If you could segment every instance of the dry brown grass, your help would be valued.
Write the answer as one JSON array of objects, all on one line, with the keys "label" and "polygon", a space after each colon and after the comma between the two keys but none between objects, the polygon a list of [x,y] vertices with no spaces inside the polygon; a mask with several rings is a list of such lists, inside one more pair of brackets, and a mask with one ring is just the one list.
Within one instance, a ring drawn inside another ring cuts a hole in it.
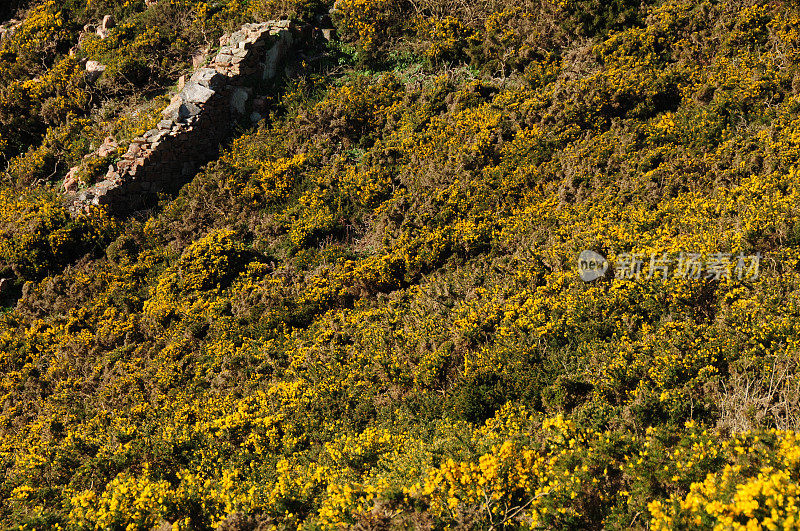
[{"label": "dry brown grass", "polygon": [[757,361],[751,361],[732,370],[730,376],[719,384],[717,403],[720,411],[718,427],[733,432],[741,432],[761,427],[775,428],[785,430],[797,430],[800,426],[800,378],[798,378],[799,360],[789,353],[780,353],[771,358],[771,369],[763,375],[756,365]]}]

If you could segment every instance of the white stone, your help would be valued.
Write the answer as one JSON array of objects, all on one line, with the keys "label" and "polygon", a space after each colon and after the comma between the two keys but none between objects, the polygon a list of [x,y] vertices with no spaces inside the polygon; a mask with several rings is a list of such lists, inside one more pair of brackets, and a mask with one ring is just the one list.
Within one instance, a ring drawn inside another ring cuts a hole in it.
[{"label": "white stone", "polygon": [[86,62],[85,69],[87,73],[87,78],[89,82],[94,82],[106,71],[107,67],[97,61],[90,60]]}]

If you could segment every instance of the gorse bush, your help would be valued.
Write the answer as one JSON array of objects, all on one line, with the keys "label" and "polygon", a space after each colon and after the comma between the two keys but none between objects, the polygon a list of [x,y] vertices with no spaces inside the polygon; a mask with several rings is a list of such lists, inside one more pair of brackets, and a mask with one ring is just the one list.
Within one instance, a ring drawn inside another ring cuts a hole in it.
[{"label": "gorse bush", "polygon": [[[31,4],[16,35],[0,43],[0,147],[5,164],[0,183],[0,312],[0,521],[4,527],[232,529],[277,528],[791,528],[797,525],[799,404],[800,231],[799,183],[800,11],[788,2],[703,1],[482,3],[375,0],[310,2],[93,1]],[[328,10],[341,40],[307,49],[268,93],[269,118],[241,131],[173,197],[123,220],[97,208],[71,216],[57,189],[67,168],[80,164],[82,181],[100,174],[108,159],[89,154],[110,134],[122,145],[156,124],[176,77],[187,72],[191,54],[248,19],[286,14],[327,25]],[[575,267],[583,249],[596,250],[615,263],[634,254],[645,268],[642,275],[582,282]],[[730,275],[685,278],[673,272],[689,253],[729,262]],[[118,23],[106,39],[87,37],[74,57],[68,53],[84,25],[112,13]],[[79,71],[80,59],[102,60],[110,69],[92,86]],[[647,276],[650,261],[666,260],[674,274]],[[749,256],[760,256],[758,275]]]},{"label": "gorse bush", "polygon": [[0,190],[0,261],[23,279],[38,279],[63,267],[89,252],[100,253],[117,234],[118,224],[101,212],[72,218],[58,199],[43,191],[34,191],[19,197],[13,190]]}]

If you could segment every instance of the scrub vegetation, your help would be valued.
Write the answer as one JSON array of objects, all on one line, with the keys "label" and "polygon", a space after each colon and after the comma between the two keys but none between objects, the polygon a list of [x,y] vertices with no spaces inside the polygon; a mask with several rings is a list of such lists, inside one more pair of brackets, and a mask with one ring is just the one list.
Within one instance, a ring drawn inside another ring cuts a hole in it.
[{"label": "scrub vegetation", "polygon": [[[484,0],[338,0],[330,17],[339,37],[300,59],[269,96],[270,116],[237,136],[175,196],[165,196],[157,207],[123,219],[98,208],[73,217],[59,188],[65,173],[111,134],[122,146],[157,122],[178,77],[191,69],[191,55],[245,22],[282,17],[316,24],[334,5],[316,0],[158,0],[66,0],[13,4],[22,23],[0,45],[0,277],[9,279],[0,295],[0,527],[46,529],[323,529],[678,528],[683,529],[796,528],[800,507],[800,139],[800,9],[783,0]],[[608,257],[695,254],[761,255],[759,278],[604,278],[585,284],[576,273],[578,253],[588,248]],[[105,39],[87,35],[71,56],[85,25],[108,14],[118,22]],[[86,81],[82,58],[108,65],[97,82]]]}]

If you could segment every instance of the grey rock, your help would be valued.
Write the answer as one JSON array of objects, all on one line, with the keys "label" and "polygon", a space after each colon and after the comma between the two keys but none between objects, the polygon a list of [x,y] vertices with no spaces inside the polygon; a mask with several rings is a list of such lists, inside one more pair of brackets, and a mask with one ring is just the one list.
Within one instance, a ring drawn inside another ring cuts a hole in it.
[{"label": "grey rock", "polygon": [[178,112],[180,107],[183,103],[182,99],[178,95],[172,99],[172,100],[168,106],[162,111],[162,116],[166,119],[176,120],[178,116]]},{"label": "grey rock", "polygon": [[151,145],[151,149],[156,149],[157,145],[163,138],[169,134],[169,131],[163,130],[151,130],[145,133],[145,137]]},{"label": "grey rock", "polygon": [[196,83],[209,89],[215,91],[221,90],[227,83],[227,78],[212,68],[200,68],[193,73],[189,80],[189,83]]},{"label": "grey rock", "polygon": [[246,109],[246,105],[252,93],[252,89],[247,88],[237,87],[234,91],[231,97],[231,108],[239,114],[244,116]]},{"label": "grey rock", "polygon": [[14,35],[21,24],[19,20],[15,19],[11,19],[5,24],[0,27],[0,41],[5,38],[9,38]]},{"label": "grey rock", "polygon": [[186,121],[197,116],[201,113],[202,109],[196,105],[192,103],[184,103],[179,106],[178,113],[178,119],[182,121]]},{"label": "grey rock", "polygon": [[216,57],[214,61],[217,64],[225,66],[231,64],[232,56],[231,54],[220,52]]},{"label": "grey rock", "polygon": [[141,144],[131,143],[128,150],[124,156],[124,158],[130,158],[130,159],[134,158],[142,151],[140,145]]},{"label": "grey rock", "polygon": [[203,104],[207,102],[215,95],[215,91],[201,85],[199,83],[191,82],[182,90],[180,94],[183,101],[185,102],[197,104]]}]

